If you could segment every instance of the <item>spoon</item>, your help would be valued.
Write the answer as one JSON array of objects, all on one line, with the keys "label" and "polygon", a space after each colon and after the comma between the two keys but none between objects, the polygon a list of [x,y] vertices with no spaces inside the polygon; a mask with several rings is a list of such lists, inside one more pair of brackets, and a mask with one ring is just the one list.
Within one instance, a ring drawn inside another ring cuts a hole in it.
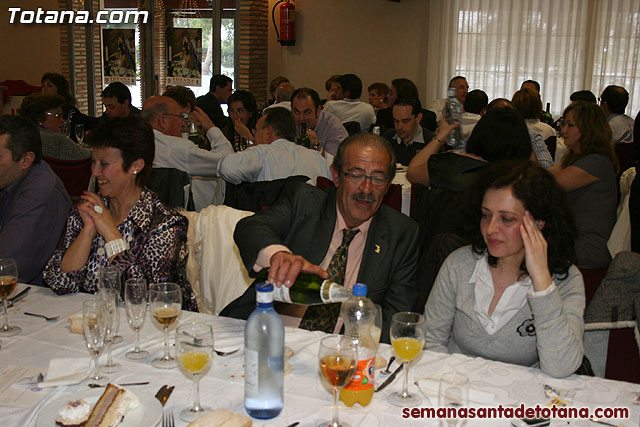
[{"label": "spoon", "polygon": [[386,375],[391,374],[390,368],[395,359],[395,356],[392,356],[389,361],[388,364],[385,369],[380,372],[380,374],[382,374]]},{"label": "spoon", "polygon": [[[118,384],[116,385],[120,386],[129,386],[146,385],[150,383],[147,381],[145,382],[135,382]],[[91,388],[95,388],[106,387],[106,385],[98,384],[94,383],[90,383],[86,385]]]},{"label": "spoon", "polygon": [[26,315],[37,317],[40,317],[44,319],[49,322],[57,321],[58,320],[60,316],[55,316],[49,317],[44,315],[26,312],[23,313]]}]

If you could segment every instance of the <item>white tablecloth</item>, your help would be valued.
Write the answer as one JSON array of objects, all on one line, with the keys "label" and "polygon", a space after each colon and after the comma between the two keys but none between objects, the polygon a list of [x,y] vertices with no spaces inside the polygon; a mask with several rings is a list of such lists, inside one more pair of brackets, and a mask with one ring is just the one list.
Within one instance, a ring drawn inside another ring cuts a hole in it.
[{"label": "white tablecloth", "polygon": [[[637,426],[640,418],[640,406],[631,405],[632,394],[640,391],[640,385],[588,377],[574,376],[561,380],[548,377],[539,370],[456,355],[446,355],[425,351],[410,372],[410,391],[417,392],[412,380],[435,375],[448,365],[468,376],[472,387],[496,394],[499,403],[522,402],[529,406],[546,404],[542,383],[558,388],[575,390],[574,406],[628,406],[631,411],[631,420],[615,420],[627,426]],[[66,317],[81,311],[81,302],[93,297],[86,294],[56,296],[48,289],[33,287],[28,297],[10,309],[9,320],[24,329],[21,335],[1,338],[0,371],[4,371],[11,364],[36,366],[45,371],[51,358],[88,357],[82,335],[70,333]],[[317,365],[318,340],[325,334],[287,328],[285,342],[296,352],[290,360],[293,372],[285,377],[285,407],[277,418],[267,421],[253,421],[256,426],[286,426],[298,420],[301,427],[314,426],[320,421],[330,419],[332,398],[320,382]],[[150,385],[133,387],[134,392],[154,395],[163,384],[175,385],[175,390],[165,408],[174,409],[178,427],[187,424],[177,420],[177,411],[192,402],[192,382],[180,369],[158,370],[149,365],[149,360],[134,362],[125,358],[123,354],[133,348],[133,334],[126,322],[124,309],[121,314],[120,333],[124,338],[123,343],[114,346],[114,358],[124,366],[121,371],[109,375],[113,382],[150,381]],[[228,357],[214,357],[211,367],[201,381],[201,403],[213,408],[227,408],[243,414],[243,355],[241,351]],[[407,420],[402,418],[402,409],[387,403],[387,395],[402,388],[402,376],[398,377],[390,386],[375,395],[369,406],[348,408],[340,403],[340,417],[354,426],[436,425],[434,420]],[[91,390],[85,384],[42,390],[42,401],[34,408],[0,407],[0,426],[33,426],[39,410],[54,399],[67,394]],[[198,320],[213,325],[216,349],[229,349],[243,346],[243,321],[197,313],[183,312],[180,321]],[[142,347],[152,353],[152,357],[160,356],[163,347],[162,333],[148,318],[141,333]],[[60,321],[53,323],[23,315],[24,311],[60,315]],[[470,420],[469,426],[509,426],[509,420]],[[589,420],[570,421],[572,426],[595,426]],[[390,346],[381,344],[380,353],[388,359],[391,352]],[[554,420],[551,425],[566,426],[566,420]],[[437,398],[431,397],[432,402],[437,405]]]}]

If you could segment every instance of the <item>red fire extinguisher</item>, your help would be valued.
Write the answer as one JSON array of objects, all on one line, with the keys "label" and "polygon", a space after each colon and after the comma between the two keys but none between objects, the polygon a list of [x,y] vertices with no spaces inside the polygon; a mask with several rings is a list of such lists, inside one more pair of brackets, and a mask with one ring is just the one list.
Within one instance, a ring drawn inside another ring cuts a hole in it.
[{"label": "red fire extinguisher", "polygon": [[[295,46],[295,7],[291,2],[291,0],[279,0],[274,6],[272,10],[272,18],[278,41],[283,46]],[[275,11],[280,3],[284,3],[279,7],[280,23],[280,33],[278,30],[275,19]]]}]

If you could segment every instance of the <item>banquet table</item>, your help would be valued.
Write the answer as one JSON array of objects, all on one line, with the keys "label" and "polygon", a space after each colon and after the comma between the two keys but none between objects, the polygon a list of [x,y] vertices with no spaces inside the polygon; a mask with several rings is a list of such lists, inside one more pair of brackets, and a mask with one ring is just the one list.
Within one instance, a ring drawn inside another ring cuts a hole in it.
[{"label": "banquet table", "polygon": [[[494,405],[503,404],[547,405],[549,398],[544,395],[543,385],[547,384],[557,389],[575,391],[572,405],[580,407],[628,407],[631,418],[608,421],[627,426],[638,426],[640,418],[640,406],[632,402],[640,392],[640,385],[574,375],[565,379],[551,378],[535,368],[529,368],[458,355],[449,355],[424,351],[410,368],[410,392],[420,393],[413,384],[414,379],[432,378],[450,369],[468,376],[471,388],[495,395]],[[0,372],[4,372],[10,365],[35,366],[45,373],[52,358],[89,358],[83,336],[70,331],[67,317],[81,312],[82,302],[94,297],[88,294],[56,295],[47,288],[33,286],[28,297],[9,309],[9,323],[22,327],[22,333],[12,337],[1,337]],[[291,374],[285,376],[284,409],[278,417],[268,421],[253,420],[256,426],[286,426],[297,421],[301,427],[313,426],[331,417],[332,397],[319,379],[317,355],[319,342],[325,333],[286,328],[285,344],[293,349],[294,355],[288,360],[293,368]],[[178,410],[192,403],[192,380],[180,368],[161,370],[150,366],[150,359],[161,355],[163,347],[163,334],[148,315],[141,333],[142,348],[151,352],[150,358],[132,362],[123,355],[133,347],[133,333],[127,323],[125,311],[121,308],[119,333],[125,339],[113,348],[114,359],[122,365],[121,371],[108,375],[113,383],[149,381],[148,385],[130,387],[135,393],[153,396],[163,384],[174,385],[175,390],[164,409],[174,410],[177,426],[186,426],[185,422],[178,420]],[[243,406],[243,351],[223,357],[214,356],[210,368],[203,374],[200,385],[202,404],[214,409],[223,407],[246,415]],[[402,378],[400,374],[391,385],[375,395],[369,406],[348,408],[340,402],[340,418],[355,426],[437,425],[437,421],[424,419],[402,419],[402,408],[394,407],[387,401],[389,394],[402,388]],[[41,389],[38,403],[30,407],[0,406],[0,426],[35,426],[40,411],[55,400],[65,396],[91,392],[84,381],[77,385]],[[243,346],[244,321],[200,313],[182,312],[179,322],[197,321],[210,324],[213,329],[216,350],[229,350]],[[508,419],[469,420],[468,426],[510,426]],[[555,420],[550,425],[595,426],[590,420]],[[49,315],[60,315],[56,323],[24,315],[25,311]],[[393,351],[389,345],[380,344],[379,354],[388,359]],[[437,397],[427,391],[432,404],[437,405]],[[376,384],[385,378],[376,376]],[[19,284],[15,293],[25,286]],[[425,400],[421,407],[430,406]],[[18,389],[26,386],[12,385]]]}]

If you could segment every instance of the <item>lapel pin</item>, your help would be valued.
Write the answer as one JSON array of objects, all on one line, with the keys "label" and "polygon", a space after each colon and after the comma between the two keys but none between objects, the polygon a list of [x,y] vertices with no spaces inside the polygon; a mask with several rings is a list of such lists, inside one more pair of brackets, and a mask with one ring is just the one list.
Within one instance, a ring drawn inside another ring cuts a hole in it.
[{"label": "lapel pin", "polygon": [[377,244],[375,244],[375,247],[374,252],[378,254],[380,253],[381,249],[379,245]]}]

